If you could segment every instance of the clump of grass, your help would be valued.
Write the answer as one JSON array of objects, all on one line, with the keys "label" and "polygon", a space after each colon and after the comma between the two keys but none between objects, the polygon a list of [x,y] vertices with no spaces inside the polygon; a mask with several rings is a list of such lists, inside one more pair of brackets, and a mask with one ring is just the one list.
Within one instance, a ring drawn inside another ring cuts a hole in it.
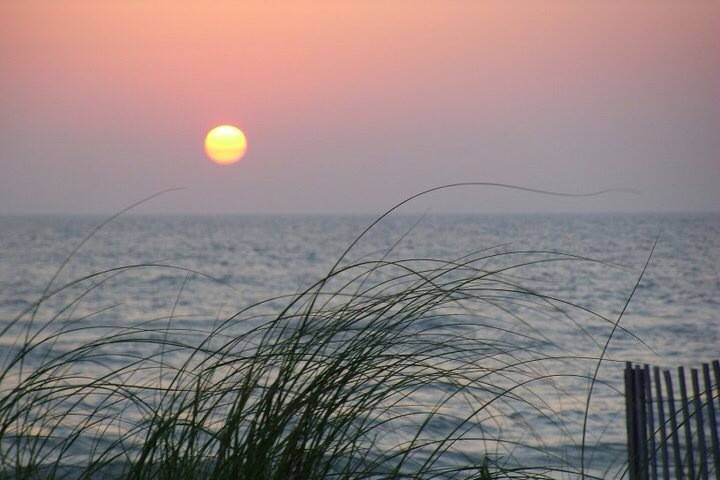
[{"label": "clump of grass", "polygon": [[[517,454],[542,447],[543,441],[521,412],[528,411],[563,430],[563,421],[534,389],[537,384],[552,385],[567,374],[552,372],[552,364],[574,358],[546,352],[552,341],[517,312],[529,310],[570,318],[568,310],[581,307],[522,286],[512,273],[529,267],[556,262],[593,260],[554,252],[489,250],[450,260],[413,258],[394,260],[339,261],[328,274],[303,292],[250,306],[207,330],[173,326],[173,315],[127,326],[98,326],[81,318],[68,321],[66,317],[85,296],[111,278],[140,268],[180,268],[168,265],[135,265],[99,272],[45,292],[41,299],[4,328],[3,335],[14,335],[18,344],[5,352],[0,373],[0,477],[18,479],[54,478],[211,479],[512,478],[543,478],[580,472],[561,457],[535,467]],[[55,296],[71,291],[75,296],[49,320],[37,325],[35,317],[39,308]],[[525,436],[517,439],[507,434],[508,423],[520,423]],[[68,341],[72,347],[55,348]]]}]

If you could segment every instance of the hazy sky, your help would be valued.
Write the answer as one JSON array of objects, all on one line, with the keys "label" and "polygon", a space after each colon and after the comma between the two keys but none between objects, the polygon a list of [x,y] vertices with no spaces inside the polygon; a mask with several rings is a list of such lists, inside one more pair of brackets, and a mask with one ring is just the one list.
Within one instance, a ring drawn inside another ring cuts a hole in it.
[{"label": "hazy sky", "polygon": [[[0,3],[0,213],[109,213],[163,188],[182,186],[187,190],[166,195],[139,209],[143,212],[377,212],[408,195],[428,187],[457,181],[490,181],[575,192],[627,186],[644,192],[640,196],[616,194],[580,201],[474,189],[432,195],[412,208],[470,212],[589,210],[720,210],[720,1],[499,1],[390,1],[188,2],[92,1],[84,2],[7,0]],[[208,162],[201,147],[206,130],[220,123],[234,123],[248,134],[248,155],[236,165],[223,167]]]}]

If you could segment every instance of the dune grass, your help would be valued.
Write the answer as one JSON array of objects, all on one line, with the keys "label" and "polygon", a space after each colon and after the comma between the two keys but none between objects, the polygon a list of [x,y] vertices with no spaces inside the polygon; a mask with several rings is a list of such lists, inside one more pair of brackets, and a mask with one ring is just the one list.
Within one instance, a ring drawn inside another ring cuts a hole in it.
[{"label": "dune grass", "polygon": [[[550,450],[543,452],[543,440],[521,413],[529,411],[563,431],[565,420],[556,415],[550,402],[534,391],[539,383],[562,391],[562,377],[571,376],[599,382],[598,375],[554,373],[553,364],[578,360],[561,352],[547,353],[553,341],[518,312],[531,310],[572,320],[571,310],[579,310],[621,330],[618,319],[605,318],[579,305],[524,287],[515,276],[522,269],[560,262],[598,262],[592,259],[555,252],[482,250],[456,259],[412,258],[389,260],[387,255],[350,263],[346,258],[355,241],[327,274],[302,292],[251,305],[207,329],[175,325],[173,314],[126,326],[100,326],[91,321],[103,312],[75,319],[71,313],[84,297],[111,279],[139,269],[175,269],[194,277],[202,274],[171,265],[151,264],[129,265],[95,273],[55,288],[52,280],[41,298],[4,328],[2,335],[17,341],[3,353],[0,374],[0,477],[9,479],[104,478],[151,479],[230,479],[521,478],[594,477]],[[35,319],[39,308],[56,296],[71,292],[73,297],[44,322]],[[547,455],[548,463],[535,466],[521,456],[530,449]],[[525,435],[519,438],[507,434],[508,422],[520,423]],[[579,321],[574,323],[579,335],[589,335]],[[584,359],[599,364],[607,346],[594,358]],[[72,347],[56,348],[67,341]]]}]

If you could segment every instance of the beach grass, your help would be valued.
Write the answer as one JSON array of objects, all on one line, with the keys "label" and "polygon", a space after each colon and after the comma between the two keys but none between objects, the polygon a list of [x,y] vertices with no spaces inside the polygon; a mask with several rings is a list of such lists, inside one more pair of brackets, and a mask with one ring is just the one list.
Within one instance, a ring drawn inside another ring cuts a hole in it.
[{"label": "beach grass", "polygon": [[[599,373],[556,373],[554,365],[580,360],[553,347],[553,341],[524,316],[528,311],[570,319],[573,309],[600,319],[614,330],[622,328],[618,318],[606,318],[582,306],[523,286],[516,274],[526,268],[566,262],[595,262],[615,268],[597,260],[551,251],[485,249],[450,260],[424,258],[347,260],[347,255],[361,238],[364,231],[325,275],[300,292],[251,305],[205,329],[176,324],[174,313],[123,326],[100,326],[93,321],[102,311],[75,318],[72,310],[106,281],[139,269],[174,269],[189,277],[203,274],[174,265],[144,264],[122,266],[79,278],[56,288],[52,279],[41,298],[4,327],[2,334],[15,339],[2,356],[0,375],[0,477],[9,479],[104,478],[151,479],[198,479],[523,478],[593,477],[582,466],[543,446],[543,438],[522,413],[529,411],[562,432],[566,422],[536,390],[538,384],[562,394],[563,377],[576,377],[595,385]],[[38,320],[38,309],[59,295],[71,295],[64,305],[43,321]],[[594,357],[580,359],[599,365],[608,345]],[[529,450],[544,457],[544,464],[523,457]],[[508,434],[508,424],[521,425],[522,436]],[[578,321],[573,323],[579,335],[589,335]],[[584,431],[578,449],[586,449]],[[585,419],[592,398],[588,392]]]}]

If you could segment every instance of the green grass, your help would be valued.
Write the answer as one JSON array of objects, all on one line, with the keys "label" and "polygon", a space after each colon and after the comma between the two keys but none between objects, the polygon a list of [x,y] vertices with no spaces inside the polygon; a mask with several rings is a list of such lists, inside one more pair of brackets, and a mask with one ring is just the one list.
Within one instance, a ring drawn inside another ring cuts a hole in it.
[{"label": "green grass", "polygon": [[[619,320],[602,317],[582,307],[523,287],[514,277],[521,269],[559,262],[595,262],[591,259],[545,251],[482,251],[453,260],[419,259],[347,261],[346,256],[364,232],[326,275],[300,294],[272,299],[243,309],[207,331],[174,326],[174,312],[141,324],[108,328],[72,316],[72,310],[88,295],[109,280],[137,269],[184,269],[169,265],[134,265],[103,271],[54,288],[55,275],[40,300],[19,315],[1,334],[19,339],[3,356],[0,373],[0,477],[16,479],[56,478],[201,479],[520,478],[584,475],[585,468],[548,453],[547,465],[532,466],[515,452],[542,448],[543,441],[528,422],[526,439],[508,438],[502,430],[509,418],[529,409],[562,431],[564,421],[534,389],[537,384],[552,385],[566,374],[553,373],[552,364],[573,359],[546,353],[552,341],[515,311],[522,308],[570,319],[568,310],[579,309],[619,328]],[[45,321],[38,321],[38,310],[59,295],[75,295]],[[86,339],[61,352],[53,346],[80,334]],[[597,370],[587,381],[598,382]],[[578,322],[578,334],[587,335]]]}]

